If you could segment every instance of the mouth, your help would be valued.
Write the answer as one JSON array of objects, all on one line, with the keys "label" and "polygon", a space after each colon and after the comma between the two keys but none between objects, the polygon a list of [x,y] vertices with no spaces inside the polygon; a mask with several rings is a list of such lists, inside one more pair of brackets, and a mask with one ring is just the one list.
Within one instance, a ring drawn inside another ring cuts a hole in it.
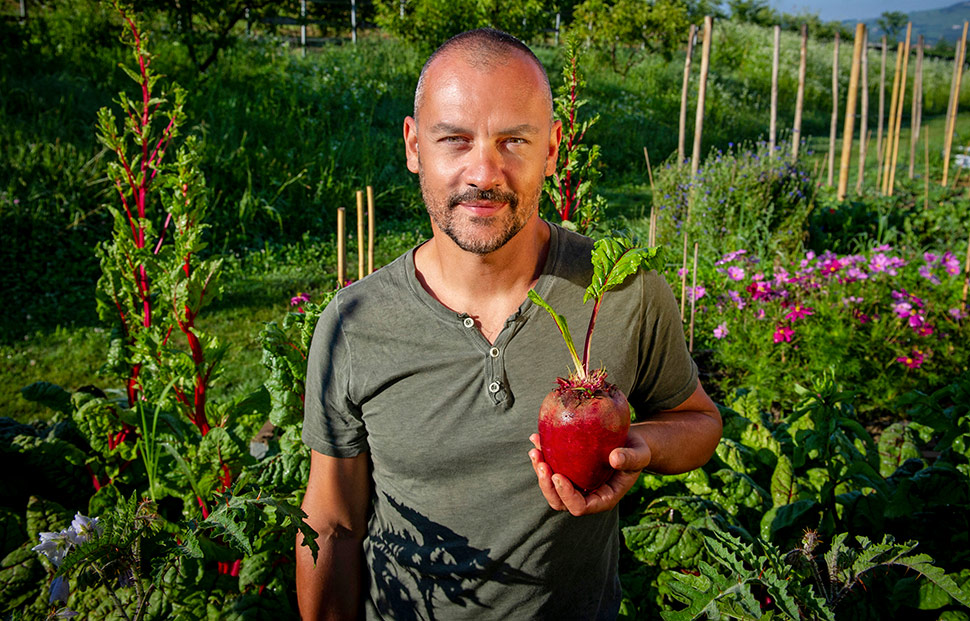
[{"label": "mouth", "polygon": [[479,217],[489,217],[498,213],[509,204],[504,202],[488,201],[474,200],[472,201],[463,201],[457,204],[472,215]]}]

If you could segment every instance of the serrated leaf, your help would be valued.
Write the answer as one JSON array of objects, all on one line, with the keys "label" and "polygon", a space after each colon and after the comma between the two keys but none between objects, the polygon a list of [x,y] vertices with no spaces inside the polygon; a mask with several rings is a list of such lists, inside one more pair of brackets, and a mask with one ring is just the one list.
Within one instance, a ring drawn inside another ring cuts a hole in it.
[{"label": "serrated leaf", "polygon": [[619,285],[642,266],[646,269],[653,269],[659,265],[657,258],[660,251],[659,247],[652,248],[636,247],[631,239],[620,237],[610,237],[596,241],[592,252],[593,274],[592,282],[587,288],[584,295],[584,304],[590,299],[600,300],[607,291]]}]

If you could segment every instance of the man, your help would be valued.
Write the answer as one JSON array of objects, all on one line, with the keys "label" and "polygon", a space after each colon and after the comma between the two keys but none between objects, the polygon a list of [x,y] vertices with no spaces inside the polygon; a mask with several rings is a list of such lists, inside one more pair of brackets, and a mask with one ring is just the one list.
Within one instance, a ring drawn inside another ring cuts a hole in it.
[{"label": "man", "polygon": [[582,305],[582,291],[590,281],[590,240],[540,220],[537,209],[544,178],[553,173],[563,129],[553,118],[551,89],[543,68],[526,46],[509,35],[485,28],[449,40],[426,62],[416,89],[414,115],[404,121],[404,135],[408,169],[418,174],[434,237],[367,278],[341,291],[327,307],[315,331],[308,364],[304,437],[313,454],[304,507],[321,549],[316,565],[305,547],[297,545],[297,588],[303,618],[443,619],[614,618],[619,605],[617,504],[645,468],[662,473],[684,472],[708,461],[720,437],[721,423],[716,408],[699,384],[669,286],[655,273],[642,273],[605,297],[591,354],[609,370],[610,380],[626,392],[644,422],[632,425],[628,444],[609,456],[616,473],[605,485],[585,496],[544,463],[536,431],[539,405],[570,358],[549,316],[526,299],[532,287],[575,325],[584,325],[590,309]]}]

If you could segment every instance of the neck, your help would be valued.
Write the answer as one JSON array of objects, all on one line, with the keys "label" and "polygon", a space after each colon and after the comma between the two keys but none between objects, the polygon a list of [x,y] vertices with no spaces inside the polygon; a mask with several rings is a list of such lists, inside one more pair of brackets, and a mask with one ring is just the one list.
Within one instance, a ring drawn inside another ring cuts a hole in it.
[{"label": "neck", "polygon": [[467,313],[479,322],[482,333],[491,341],[498,333],[507,317],[514,313],[526,298],[528,290],[533,287],[544,267],[549,248],[550,226],[535,215],[504,247],[486,255],[480,255],[462,250],[446,235],[435,229],[433,239],[417,249],[415,256],[415,268],[422,286],[443,305],[459,313]]}]

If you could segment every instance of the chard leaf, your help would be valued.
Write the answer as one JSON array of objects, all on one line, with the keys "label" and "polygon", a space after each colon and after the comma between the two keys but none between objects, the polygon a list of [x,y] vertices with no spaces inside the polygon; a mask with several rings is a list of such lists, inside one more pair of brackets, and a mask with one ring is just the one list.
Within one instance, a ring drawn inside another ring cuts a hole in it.
[{"label": "chard leaf", "polygon": [[596,241],[592,254],[592,259],[594,274],[591,282],[584,295],[584,304],[590,299],[600,300],[607,291],[619,285],[629,276],[635,273],[641,266],[647,269],[656,269],[662,266],[663,258],[660,247],[648,248],[636,247],[631,239],[623,237],[611,237]]},{"label": "chard leaf", "polygon": [[778,507],[790,504],[794,501],[798,492],[798,486],[791,462],[787,456],[779,454],[777,460],[777,464],[772,477],[770,487],[773,506]]},{"label": "chard leaf", "polygon": [[37,381],[21,389],[21,394],[26,400],[39,403],[55,411],[70,414],[71,410],[71,395],[61,387],[55,384],[43,381]]}]

